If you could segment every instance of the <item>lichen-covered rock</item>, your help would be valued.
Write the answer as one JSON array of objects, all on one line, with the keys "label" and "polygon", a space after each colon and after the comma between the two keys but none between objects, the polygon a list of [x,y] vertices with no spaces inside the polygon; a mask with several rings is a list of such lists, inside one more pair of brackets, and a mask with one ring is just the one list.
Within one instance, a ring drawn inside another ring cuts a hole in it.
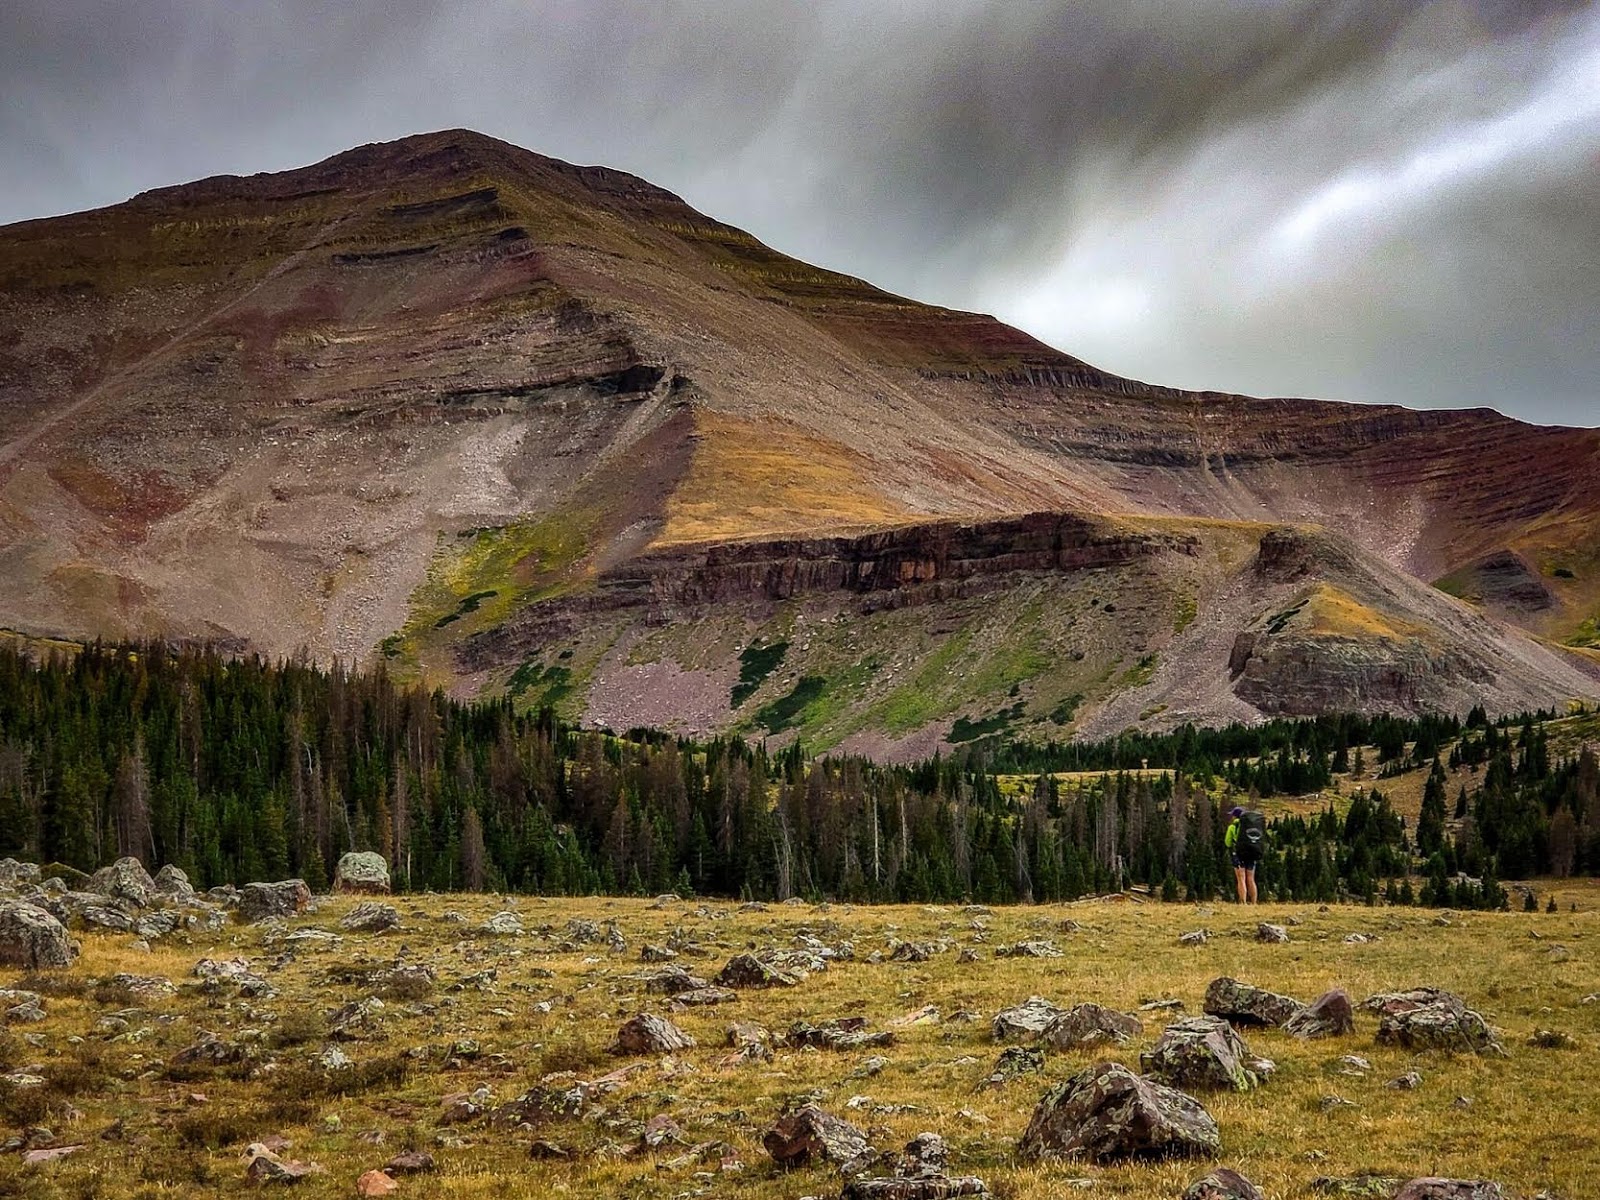
[{"label": "lichen-covered rock", "polygon": [[677,965],[670,965],[658,971],[642,975],[629,977],[643,982],[647,993],[670,996],[708,987],[708,981],[693,974],[684,967]]},{"label": "lichen-covered rock", "polygon": [[1353,1032],[1354,1026],[1352,1001],[1345,989],[1333,989],[1320,996],[1284,1023],[1285,1031],[1297,1037],[1312,1038],[1343,1036]]},{"label": "lichen-covered rock", "polygon": [[1065,956],[1052,942],[1046,940],[1024,940],[1008,946],[998,946],[994,952],[997,958],[1060,958]]},{"label": "lichen-covered rock", "polygon": [[310,887],[301,879],[292,879],[273,883],[257,882],[245,885],[240,891],[239,912],[245,922],[253,924],[274,917],[290,917],[305,911],[311,899]]},{"label": "lichen-covered rock", "polygon": [[1044,1053],[1035,1047],[1023,1046],[1008,1046],[999,1054],[992,1072],[983,1083],[984,1088],[997,1089],[1025,1075],[1041,1073],[1044,1067]]},{"label": "lichen-covered rock", "polygon": [[35,863],[25,863],[8,857],[0,860],[0,887],[36,884],[41,880],[41,868]]},{"label": "lichen-covered rock", "polygon": [[793,973],[765,963],[752,954],[745,953],[736,956],[729,960],[715,978],[715,982],[720,986],[738,989],[758,989],[796,986],[801,980]]},{"label": "lichen-covered rock", "polygon": [[379,902],[365,901],[358,904],[339,921],[341,927],[350,931],[376,933],[386,932],[399,928],[400,918],[398,911],[391,905]]},{"label": "lichen-covered rock", "polygon": [[139,908],[146,907],[155,901],[160,894],[156,884],[136,857],[124,857],[94,873],[84,890],[125,902]]},{"label": "lichen-covered rock", "polygon": [[1196,1180],[1184,1192],[1181,1200],[1264,1200],[1262,1193],[1254,1184],[1234,1170],[1227,1168],[1219,1168]]},{"label": "lichen-covered rock", "polygon": [[693,1048],[697,1045],[694,1039],[667,1019],[651,1014],[642,1014],[629,1020],[620,1027],[610,1051],[614,1054],[625,1055],[664,1054]]},{"label": "lichen-covered rock", "polygon": [[387,894],[391,889],[389,866],[383,855],[369,851],[351,851],[342,855],[336,867],[334,883],[334,891],[342,893],[367,894]]},{"label": "lichen-covered rock", "polygon": [[0,965],[30,969],[69,966],[76,956],[78,948],[68,937],[65,927],[50,913],[41,908],[19,901],[0,903]]},{"label": "lichen-covered rock", "polygon": [[809,1103],[781,1117],[763,1136],[763,1145],[771,1157],[782,1167],[798,1167],[817,1162],[833,1163],[846,1172],[869,1159],[871,1152],[866,1135],[860,1128]]},{"label": "lichen-covered rock", "polygon": [[495,936],[514,936],[522,934],[524,930],[521,920],[511,911],[502,911],[492,915],[479,927],[480,932]]},{"label": "lichen-covered rock", "polygon": [[1296,999],[1244,983],[1230,977],[1219,977],[1209,984],[1204,998],[1203,1012],[1226,1020],[1233,1024],[1276,1027],[1282,1025],[1306,1006]]},{"label": "lichen-covered rock", "polygon": [[1065,1011],[1057,1005],[1040,996],[1031,996],[1022,1003],[1003,1010],[996,1015],[992,1024],[992,1030],[995,1041],[1003,1043],[1022,1042],[1037,1040],[1051,1023]]},{"label": "lichen-covered rock", "polygon": [[1055,1049],[1079,1049],[1105,1045],[1124,1045],[1143,1031],[1142,1023],[1136,1017],[1092,1003],[1083,1003],[1058,1015],[1042,1031],[1040,1040]]},{"label": "lichen-covered rock", "polygon": [[1184,1088],[1250,1090],[1260,1083],[1253,1058],[1245,1044],[1229,1023],[1219,1018],[1203,1016],[1181,1019],[1168,1026],[1152,1049],[1141,1054],[1140,1064],[1143,1071],[1169,1085]]},{"label": "lichen-covered rock", "polygon": [[1394,1196],[1394,1200],[1505,1200],[1505,1193],[1501,1186],[1495,1182],[1426,1177],[1414,1179],[1404,1184]]},{"label": "lichen-covered rock", "polygon": [[816,1025],[803,1021],[794,1022],[785,1038],[786,1044],[794,1048],[810,1047],[843,1051],[892,1045],[895,1037],[891,1031],[868,1032],[866,1018],[848,1017],[834,1020],[828,1020]]},{"label": "lichen-covered rock", "polygon": [[1258,925],[1256,935],[1258,941],[1271,944],[1282,944],[1290,942],[1290,938],[1286,928],[1281,925],[1263,922]]},{"label": "lichen-covered rock", "polygon": [[186,873],[175,865],[167,864],[160,868],[154,878],[154,883],[158,892],[171,899],[185,900],[195,896],[195,891]]},{"label": "lichen-covered rock", "polygon": [[1418,988],[1408,992],[1381,994],[1368,998],[1362,1005],[1379,1013],[1378,1043],[1413,1050],[1440,1050],[1495,1055],[1503,1055],[1504,1051],[1485,1019],[1455,994],[1435,988]]},{"label": "lichen-covered rock", "polygon": [[1178,1090],[1135,1074],[1120,1064],[1103,1061],[1044,1093],[1018,1145],[1019,1156],[1026,1162],[1058,1157],[1080,1157],[1097,1164],[1132,1158],[1210,1157],[1221,1149],[1218,1126],[1198,1100]]}]

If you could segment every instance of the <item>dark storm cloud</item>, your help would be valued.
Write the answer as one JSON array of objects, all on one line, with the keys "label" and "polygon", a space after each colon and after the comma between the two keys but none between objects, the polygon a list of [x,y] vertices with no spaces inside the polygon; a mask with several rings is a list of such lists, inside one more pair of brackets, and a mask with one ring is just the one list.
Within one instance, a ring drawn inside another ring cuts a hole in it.
[{"label": "dark storm cloud", "polygon": [[1433,405],[1490,404],[1532,419],[1600,424],[1600,6],[1575,0],[1082,0],[1058,5],[1007,0],[720,0],[407,0],[202,4],[141,0],[11,0],[0,15],[0,221],[113,202],[142,189],[211,173],[282,169],[367,141],[462,124],[562,157],[632,169],[787,251],[927,300],[991,311],[1113,371],[1186,386]]}]

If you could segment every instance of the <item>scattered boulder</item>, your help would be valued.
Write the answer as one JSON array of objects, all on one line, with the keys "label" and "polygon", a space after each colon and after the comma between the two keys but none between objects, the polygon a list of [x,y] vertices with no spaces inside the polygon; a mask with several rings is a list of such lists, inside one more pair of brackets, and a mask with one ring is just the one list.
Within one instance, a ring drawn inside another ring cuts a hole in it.
[{"label": "scattered boulder", "polygon": [[794,1022],[785,1037],[785,1044],[793,1048],[809,1047],[844,1051],[888,1046],[894,1043],[894,1035],[891,1031],[867,1032],[868,1023],[864,1017],[850,1017],[825,1021],[818,1025],[802,1021]]},{"label": "scattered boulder", "polygon": [[0,966],[18,967],[29,969],[69,966],[77,954],[77,946],[68,939],[66,928],[46,910],[23,902],[11,901],[0,903]]},{"label": "scattered boulder", "polygon": [[1289,1018],[1284,1024],[1285,1031],[1297,1037],[1306,1039],[1348,1035],[1354,1030],[1353,1004],[1346,990],[1337,988],[1328,991]]},{"label": "scattered boulder", "polygon": [[1256,1064],[1244,1042],[1227,1022],[1216,1017],[1202,1016],[1181,1019],[1168,1026],[1153,1048],[1140,1055],[1141,1070],[1173,1087],[1249,1091],[1260,1084]]},{"label": "scattered boulder", "polygon": [[388,894],[391,889],[389,866],[383,855],[369,851],[351,851],[342,855],[336,867],[333,888],[334,892],[357,894]]},{"label": "scattered boulder", "polygon": [[1053,1018],[1041,1033],[1040,1040],[1056,1049],[1080,1049],[1104,1045],[1124,1045],[1143,1031],[1142,1023],[1135,1017],[1091,1002],[1077,1005]]},{"label": "scattered boulder", "polygon": [[389,904],[371,901],[365,901],[358,904],[340,920],[339,924],[344,929],[356,932],[381,933],[397,929],[400,925],[400,916],[396,908]]},{"label": "scattered boulder", "polygon": [[1422,1085],[1423,1079],[1419,1072],[1412,1071],[1388,1081],[1386,1087],[1396,1090],[1415,1090]]},{"label": "scattered boulder", "polygon": [[248,883],[240,890],[239,905],[240,916],[246,923],[255,924],[273,917],[290,917],[305,911],[311,899],[310,887],[301,879],[292,879],[273,883]]},{"label": "scattered boulder", "polygon": [[137,858],[124,857],[94,873],[84,890],[131,904],[137,908],[146,907],[155,902],[160,894],[157,885]]},{"label": "scattered boulder", "polygon": [[930,960],[938,951],[938,947],[932,943],[923,942],[903,941],[895,944],[889,956],[890,962],[921,963]]},{"label": "scattered boulder", "polygon": [[1285,926],[1276,924],[1263,922],[1258,925],[1256,935],[1256,941],[1272,944],[1282,944],[1290,942],[1290,938]]},{"label": "scattered boulder", "polygon": [[1197,946],[1206,944],[1211,936],[1209,930],[1202,928],[1181,934],[1178,939],[1179,946]]},{"label": "scattered boulder", "polygon": [[1044,1065],[1044,1053],[1035,1047],[1021,1046],[1009,1046],[999,1053],[994,1069],[981,1086],[990,1089],[997,1089],[1027,1074],[1036,1074],[1042,1072]]},{"label": "scattered boulder", "polygon": [[763,1146],[779,1165],[787,1168],[804,1166],[816,1162],[831,1162],[847,1172],[868,1160],[871,1154],[866,1134],[848,1121],[828,1113],[814,1104],[808,1104],[781,1117],[763,1136]]},{"label": "scattered boulder", "polygon": [[995,957],[1000,958],[1063,958],[1063,953],[1049,940],[1025,940],[1009,946],[998,946],[995,950]]},{"label": "scattered boulder", "polygon": [[1537,1029],[1529,1037],[1527,1043],[1530,1047],[1545,1049],[1574,1049],[1578,1047],[1578,1041],[1564,1032],[1546,1029]]},{"label": "scattered boulder", "polygon": [[15,886],[40,883],[41,871],[38,863],[22,862],[8,857],[0,860],[0,887]]},{"label": "scattered boulder", "polygon": [[1284,1024],[1305,1007],[1303,1003],[1292,998],[1241,982],[1229,977],[1214,979],[1208,986],[1203,1003],[1203,1012],[1226,1020],[1233,1024],[1276,1027]]},{"label": "scattered boulder", "polygon": [[707,987],[707,981],[694,975],[684,967],[673,965],[653,973],[634,977],[644,982],[646,993],[660,995],[673,996]]},{"label": "scattered boulder", "polygon": [[1234,1170],[1227,1168],[1220,1168],[1192,1182],[1182,1195],[1182,1200],[1264,1200],[1263,1194],[1254,1184]]},{"label": "scattered boulder", "polygon": [[738,999],[737,993],[729,989],[710,986],[704,986],[676,993],[670,997],[673,1008],[707,1006],[732,1002]]},{"label": "scattered boulder", "polygon": [[1020,1004],[1003,1010],[995,1016],[992,1025],[994,1040],[1002,1043],[1036,1041],[1054,1020],[1066,1011],[1043,997],[1032,996]]},{"label": "scattered boulder", "polygon": [[1435,988],[1418,988],[1408,992],[1381,994],[1368,998],[1362,1005],[1379,1013],[1378,1043],[1413,1050],[1469,1051],[1480,1054],[1504,1055],[1504,1050],[1484,1018],[1455,994]]},{"label": "scattered boulder", "polygon": [[651,943],[643,943],[640,948],[639,957],[641,962],[656,964],[670,962],[678,957],[676,951],[664,946]]},{"label": "scattered boulder", "polygon": [[409,1151],[394,1156],[383,1168],[384,1172],[393,1176],[405,1176],[432,1172],[435,1168],[435,1161],[429,1152]]},{"label": "scattered boulder", "polygon": [[364,1197],[378,1197],[390,1195],[399,1190],[399,1183],[390,1175],[380,1170],[374,1169],[361,1173],[356,1182],[357,1195]]},{"label": "scattered boulder", "polygon": [[167,864],[160,868],[154,878],[155,887],[162,895],[174,900],[186,900],[195,897],[195,890],[186,873],[180,868],[172,864]]},{"label": "scattered boulder", "polygon": [[197,1041],[177,1052],[170,1061],[170,1065],[178,1067],[195,1066],[222,1066],[242,1061],[246,1055],[242,1046],[223,1040],[210,1033],[204,1033]]},{"label": "scattered boulder", "polygon": [[1060,1157],[1081,1157],[1097,1164],[1132,1158],[1209,1157],[1221,1150],[1218,1126],[1198,1100],[1178,1090],[1137,1075],[1121,1064],[1103,1061],[1044,1093],[1017,1147],[1024,1162]]},{"label": "scattered boulder", "polygon": [[1404,1184],[1394,1196],[1394,1200],[1505,1200],[1505,1193],[1501,1186],[1495,1182],[1426,1177],[1414,1179]]},{"label": "scattered boulder", "polygon": [[917,1134],[906,1146],[892,1176],[881,1178],[857,1178],[846,1183],[840,1200],[944,1200],[948,1197],[987,1196],[988,1190],[984,1180],[974,1176],[952,1177],[948,1175],[948,1148],[942,1136],[929,1132]]},{"label": "scattered boulder", "polygon": [[483,922],[478,928],[481,933],[494,936],[518,936],[525,931],[520,919],[515,913],[503,910],[494,914]]},{"label": "scattered boulder", "polygon": [[610,1048],[610,1053],[637,1055],[671,1053],[695,1047],[696,1041],[667,1019],[651,1014],[641,1014],[624,1023],[619,1029],[614,1043]]},{"label": "scattered boulder", "polygon": [[751,953],[738,954],[727,962],[715,978],[715,982],[720,986],[738,989],[758,989],[796,986],[800,981],[798,976],[763,962]]},{"label": "scattered boulder", "polygon": [[318,1164],[283,1159],[275,1152],[262,1143],[253,1143],[246,1149],[245,1156],[247,1162],[246,1177],[256,1183],[274,1183],[291,1184],[298,1183],[311,1176],[325,1173],[325,1169]]}]

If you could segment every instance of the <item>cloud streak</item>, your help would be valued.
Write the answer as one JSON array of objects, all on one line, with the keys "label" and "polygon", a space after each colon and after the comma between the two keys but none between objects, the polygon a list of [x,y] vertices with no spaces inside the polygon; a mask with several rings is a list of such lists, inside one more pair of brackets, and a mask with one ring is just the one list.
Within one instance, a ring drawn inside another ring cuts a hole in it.
[{"label": "cloud streak", "polygon": [[14,0],[0,19],[0,222],[114,202],[142,189],[212,173],[283,169],[368,141],[461,124],[564,158],[632,169],[785,251],[930,301],[990,311],[1113,371],[1175,385],[1427,405],[1492,405],[1535,420],[1600,423],[1600,7],[1588,0],[1095,0],[1051,6],[992,0],[744,0],[384,0],[287,0],[271,6],[196,6],[176,0]]}]

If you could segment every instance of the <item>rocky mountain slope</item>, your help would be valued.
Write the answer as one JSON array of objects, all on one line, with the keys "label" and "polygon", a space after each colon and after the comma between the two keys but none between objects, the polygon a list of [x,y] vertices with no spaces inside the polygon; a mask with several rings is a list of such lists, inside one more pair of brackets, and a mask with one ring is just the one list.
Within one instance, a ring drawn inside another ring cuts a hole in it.
[{"label": "rocky mountain slope", "polygon": [[763,731],[887,751],[1000,729],[1049,733],[1347,708],[1514,707],[1600,693],[1593,643],[1600,604],[1600,433],[1526,426],[1488,411],[1438,412],[1178,392],[1109,375],[986,317],[924,306],[787,258],[636,177],[559,162],[456,130],[361,148],[298,171],[163,188],[106,210],[0,228],[0,624],[39,635],[206,637],[274,652],[388,658],[394,670],[467,692],[509,690],[614,723]]}]

